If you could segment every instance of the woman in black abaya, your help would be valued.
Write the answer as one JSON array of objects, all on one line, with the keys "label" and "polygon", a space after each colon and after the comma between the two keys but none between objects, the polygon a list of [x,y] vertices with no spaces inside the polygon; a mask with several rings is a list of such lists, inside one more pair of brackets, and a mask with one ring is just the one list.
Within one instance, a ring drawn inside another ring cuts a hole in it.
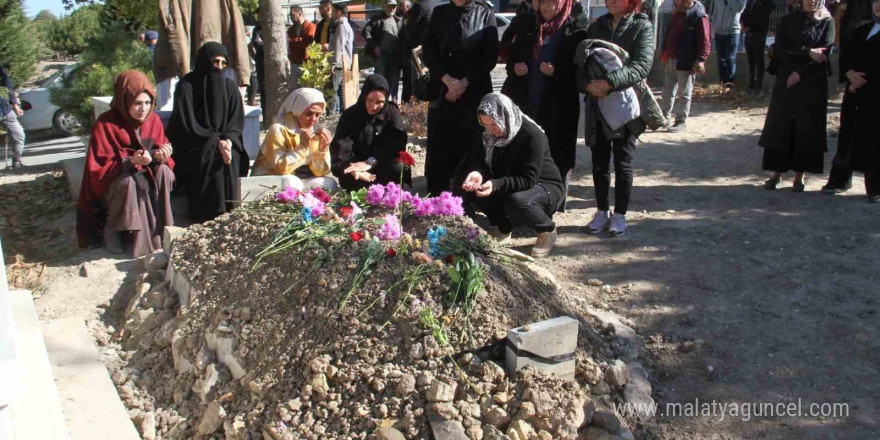
[{"label": "woman in black abaya", "polygon": [[173,157],[179,167],[178,179],[185,185],[189,201],[189,216],[193,221],[202,222],[210,220],[232,209],[235,202],[239,200],[238,178],[247,175],[249,163],[243,144],[244,113],[242,100],[237,85],[223,74],[227,64],[227,51],[223,45],[215,42],[208,42],[199,49],[194,70],[183,77],[178,84],[175,92],[174,107],[166,134],[176,147]]}]

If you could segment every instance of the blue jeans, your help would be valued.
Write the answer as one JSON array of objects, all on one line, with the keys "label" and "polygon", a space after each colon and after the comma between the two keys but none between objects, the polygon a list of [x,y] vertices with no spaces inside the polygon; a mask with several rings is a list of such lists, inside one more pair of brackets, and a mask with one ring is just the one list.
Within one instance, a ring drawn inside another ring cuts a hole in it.
[{"label": "blue jeans", "polygon": [[719,68],[719,75],[722,83],[733,83],[736,70],[736,57],[739,39],[739,33],[728,35],[715,34],[715,45]]}]

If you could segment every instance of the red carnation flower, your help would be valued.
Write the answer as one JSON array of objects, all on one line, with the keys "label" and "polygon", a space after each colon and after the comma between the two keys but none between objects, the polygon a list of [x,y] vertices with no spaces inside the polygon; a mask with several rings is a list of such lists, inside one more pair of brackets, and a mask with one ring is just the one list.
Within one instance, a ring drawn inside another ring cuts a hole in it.
[{"label": "red carnation flower", "polygon": [[454,264],[456,258],[454,257],[456,256],[449,254],[451,255],[447,255],[446,260],[447,263],[450,264]]},{"label": "red carnation flower", "polygon": [[398,162],[404,165],[409,166],[414,166],[416,162],[415,158],[407,151],[400,151],[398,155]]},{"label": "red carnation flower", "polygon": [[355,242],[357,242],[361,240],[363,238],[363,234],[362,233],[358,231],[359,232],[353,232],[349,234],[350,238]]},{"label": "red carnation flower", "polygon": [[313,196],[320,201],[326,204],[331,202],[331,198],[323,189],[319,188],[315,188],[311,190],[312,197]]},{"label": "red carnation flower", "polygon": [[341,217],[346,219],[352,215],[353,210],[352,208],[348,206],[344,206],[339,209]]},{"label": "red carnation flower", "polygon": [[396,251],[392,248],[388,248],[386,252],[386,256],[389,258],[392,258],[396,256]]}]

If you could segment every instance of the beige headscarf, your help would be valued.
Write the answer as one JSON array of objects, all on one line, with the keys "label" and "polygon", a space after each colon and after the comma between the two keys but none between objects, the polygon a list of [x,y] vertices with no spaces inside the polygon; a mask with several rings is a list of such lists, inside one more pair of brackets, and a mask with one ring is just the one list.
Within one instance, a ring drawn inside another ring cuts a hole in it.
[{"label": "beige headscarf", "polygon": [[[316,89],[310,88],[300,88],[291,93],[283,102],[276,115],[275,122],[283,125],[291,130],[298,131],[299,127],[296,124],[296,116],[298,116],[311,106],[315,104],[321,104],[326,108],[326,103],[322,92]],[[288,112],[294,114],[293,123],[292,127],[287,119]]]}]

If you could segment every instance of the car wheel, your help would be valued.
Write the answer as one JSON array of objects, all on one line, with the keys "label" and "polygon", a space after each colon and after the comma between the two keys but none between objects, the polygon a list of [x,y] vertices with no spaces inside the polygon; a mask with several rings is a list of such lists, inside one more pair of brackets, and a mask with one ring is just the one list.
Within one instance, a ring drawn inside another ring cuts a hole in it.
[{"label": "car wheel", "polygon": [[56,132],[62,135],[69,136],[75,136],[81,127],[81,123],[76,116],[66,110],[60,109],[55,114],[53,117],[53,127]]}]

